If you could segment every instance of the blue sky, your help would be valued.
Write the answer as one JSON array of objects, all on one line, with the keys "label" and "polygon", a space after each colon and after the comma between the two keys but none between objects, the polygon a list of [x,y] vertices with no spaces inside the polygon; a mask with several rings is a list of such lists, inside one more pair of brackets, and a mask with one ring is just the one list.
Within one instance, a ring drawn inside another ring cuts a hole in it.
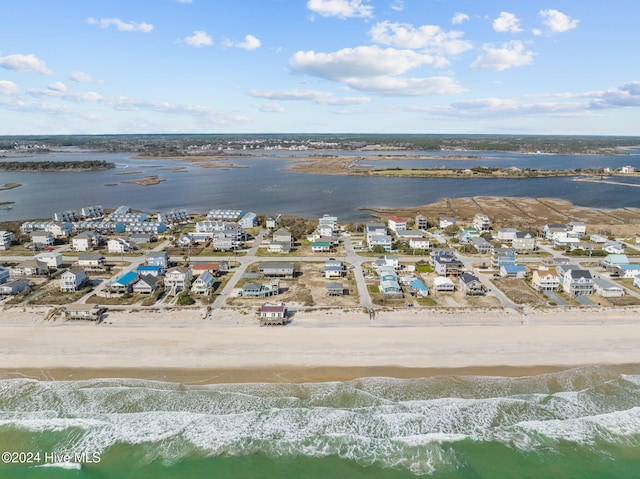
[{"label": "blue sky", "polygon": [[640,65],[636,51],[639,38],[640,1],[632,0],[589,1],[581,0],[156,0],[2,0],[3,27],[0,31],[0,134],[219,133],[459,133],[640,135]]}]

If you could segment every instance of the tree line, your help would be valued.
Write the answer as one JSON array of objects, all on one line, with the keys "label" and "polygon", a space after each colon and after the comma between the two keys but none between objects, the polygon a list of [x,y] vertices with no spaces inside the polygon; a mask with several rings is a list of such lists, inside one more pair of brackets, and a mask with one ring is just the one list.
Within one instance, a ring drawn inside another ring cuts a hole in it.
[{"label": "tree line", "polygon": [[102,170],[114,168],[116,164],[102,160],[86,160],[82,161],[0,161],[0,170],[7,171],[57,171],[76,170],[80,171],[95,170]]}]

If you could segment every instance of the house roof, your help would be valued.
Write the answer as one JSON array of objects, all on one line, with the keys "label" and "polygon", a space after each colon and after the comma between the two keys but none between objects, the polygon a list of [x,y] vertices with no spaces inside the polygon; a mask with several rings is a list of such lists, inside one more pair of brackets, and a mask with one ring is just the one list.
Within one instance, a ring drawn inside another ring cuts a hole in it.
[{"label": "house roof", "polygon": [[148,286],[153,287],[156,285],[159,280],[159,278],[151,275],[146,275],[142,277],[141,277],[138,283],[143,282],[148,285]]},{"label": "house roof", "polygon": [[594,279],[594,284],[599,287],[603,289],[610,290],[621,291],[624,289],[623,288],[616,284],[606,279],[602,278],[598,278]]},{"label": "house roof", "polygon": [[479,278],[474,274],[470,272],[465,272],[459,277],[461,281],[462,281],[466,284],[469,284],[473,282],[480,282]]},{"label": "house roof", "polygon": [[197,271],[209,271],[213,270],[216,271],[220,268],[218,263],[195,263],[191,265],[191,269]]},{"label": "house roof", "polygon": [[92,261],[105,259],[103,255],[99,254],[82,254],[78,256],[79,261]]},{"label": "house roof", "polygon": [[591,279],[592,277],[590,271],[581,269],[569,269],[568,274],[572,277],[570,278],[579,279],[577,278]]},{"label": "house roof", "polygon": [[161,271],[163,267],[156,265],[140,265],[135,269],[138,271],[144,272],[145,271]]},{"label": "house roof", "polygon": [[274,304],[269,303],[265,303],[261,306],[260,310],[261,312],[284,313],[284,312],[286,308],[284,303]]},{"label": "house roof", "polygon": [[67,272],[76,275],[83,273],[84,273],[84,269],[81,267],[77,266],[73,266],[66,271]]},{"label": "house roof", "polygon": [[445,285],[445,284],[454,285],[453,281],[450,279],[446,277],[440,276],[433,278],[433,282],[434,286]]},{"label": "house roof", "polygon": [[294,264],[292,263],[260,263],[259,265],[259,269],[294,269]]},{"label": "house roof", "polygon": [[126,286],[138,280],[139,276],[137,273],[133,272],[128,272],[123,275],[115,280],[110,284],[120,284],[124,286]]},{"label": "house roof", "polygon": [[329,290],[343,290],[344,288],[343,283],[339,282],[327,282],[325,285],[326,289]]},{"label": "house roof", "polygon": [[196,281],[197,282],[202,282],[206,284],[211,284],[216,281],[215,280],[214,276],[207,270],[202,273]]},{"label": "house roof", "polygon": [[417,279],[413,279],[409,284],[411,287],[417,289],[417,290],[426,292],[428,289],[421,280]]},{"label": "house roof", "polygon": [[625,254],[610,254],[605,257],[603,261],[607,262],[611,264],[628,264],[629,262],[628,256]]},{"label": "house roof", "polygon": [[618,268],[622,270],[632,270],[630,271],[636,270],[640,270],[640,264],[628,263],[630,264],[622,264],[618,265]]},{"label": "house roof", "polygon": [[243,285],[243,290],[246,291],[258,291],[262,289],[263,285],[259,283],[253,282],[248,282]]},{"label": "house roof", "polygon": [[515,273],[523,271],[526,271],[526,267],[523,265],[503,265],[500,267],[505,269],[504,270],[508,273]]},{"label": "house roof", "polygon": [[406,222],[406,219],[398,216],[391,216],[389,219],[389,221],[392,221],[396,223],[402,222]]}]

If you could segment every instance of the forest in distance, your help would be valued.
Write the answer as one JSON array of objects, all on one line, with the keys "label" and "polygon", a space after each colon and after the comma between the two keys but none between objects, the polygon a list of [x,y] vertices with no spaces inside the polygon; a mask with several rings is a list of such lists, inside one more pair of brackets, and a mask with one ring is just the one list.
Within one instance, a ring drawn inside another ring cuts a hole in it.
[{"label": "forest in distance", "polygon": [[561,136],[539,135],[463,135],[441,134],[223,134],[124,134],[120,135],[53,135],[31,136],[0,136],[0,150],[5,154],[16,152],[33,152],[44,153],[61,148],[76,148],[107,152],[130,152],[145,156],[181,156],[205,153],[209,155],[229,154],[228,150],[289,148],[314,149],[355,150],[374,146],[378,149],[428,151],[491,151],[523,153],[566,154],[624,154],[624,148],[640,146],[640,137],[620,136]]}]

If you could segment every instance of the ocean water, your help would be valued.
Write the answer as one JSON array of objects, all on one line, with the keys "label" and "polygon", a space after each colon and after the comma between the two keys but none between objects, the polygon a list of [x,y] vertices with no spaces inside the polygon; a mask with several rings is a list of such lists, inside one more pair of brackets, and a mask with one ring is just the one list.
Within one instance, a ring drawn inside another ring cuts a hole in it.
[{"label": "ocean water", "polygon": [[[37,461],[19,464],[2,455],[0,478],[347,478],[550,478],[640,478],[640,366],[621,367],[588,367],[523,378],[487,377],[433,377],[413,379],[365,378],[344,382],[292,384],[249,383],[245,384],[192,385],[129,379],[100,379],[66,382],[9,379],[0,381],[0,450],[41,455]],[[16,462],[29,462],[24,453]]]}]

